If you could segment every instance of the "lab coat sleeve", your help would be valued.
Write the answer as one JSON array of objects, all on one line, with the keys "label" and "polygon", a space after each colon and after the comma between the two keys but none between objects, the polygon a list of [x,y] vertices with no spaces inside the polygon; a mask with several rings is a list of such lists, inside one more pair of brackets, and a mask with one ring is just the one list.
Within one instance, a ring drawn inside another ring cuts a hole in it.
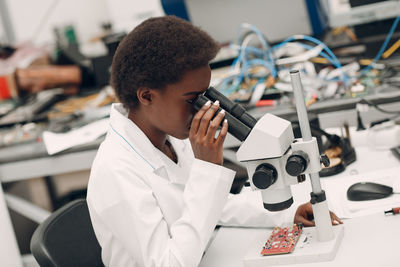
[{"label": "lab coat sleeve", "polygon": [[276,226],[289,225],[293,223],[294,217],[297,207],[295,202],[290,208],[279,212],[271,212],[263,208],[263,203],[260,191],[252,191],[249,187],[245,187],[240,194],[230,194],[219,221],[219,225],[226,226],[255,227],[272,227]]},{"label": "lab coat sleeve", "polygon": [[[191,166],[190,175],[183,193],[184,204],[182,216],[169,227],[166,221],[149,185],[140,177],[130,177],[119,183],[123,192],[123,201],[120,201],[106,209],[101,216],[105,224],[127,251],[140,266],[153,267],[193,267],[198,265],[208,241],[217,223],[228,196],[235,172],[226,168],[196,159]],[[134,194],[128,192],[122,188],[127,188],[135,186]],[[114,255],[109,257],[121,258],[127,255]],[[115,261],[121,263],[117,258]]]}]

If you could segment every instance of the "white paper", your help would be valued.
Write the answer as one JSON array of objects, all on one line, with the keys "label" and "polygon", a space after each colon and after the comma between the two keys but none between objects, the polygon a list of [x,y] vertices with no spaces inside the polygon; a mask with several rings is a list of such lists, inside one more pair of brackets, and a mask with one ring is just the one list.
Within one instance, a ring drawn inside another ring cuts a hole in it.
[{"label": "white paper", "polygon": [[109,122],[109,118],[105,118],[94,122],[77,129],[72,130],[66,133],[55,133],[47,131],[43,131],[43,140],[47,151],[49,155],[52,155],[59,152],[75,146],[87,143],[93,141],[107,132]]}]

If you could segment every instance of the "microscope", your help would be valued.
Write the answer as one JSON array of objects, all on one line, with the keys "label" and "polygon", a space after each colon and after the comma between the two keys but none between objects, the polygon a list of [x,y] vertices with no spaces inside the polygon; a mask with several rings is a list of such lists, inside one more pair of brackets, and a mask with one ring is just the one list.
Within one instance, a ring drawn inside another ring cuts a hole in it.
[{"label": "microscope", "polygon": [[308,240],[308,245],[296,250],[292,254],[278,255],[263,257],[258,254],[256,248],[248,253],[245,259],[245,266],[261,266],[268,263],[283,264],[311,262],[333,260],[343,235],[343,225],[332,226],[325,193],[321,187],[319,173],[322,164],[328,168],[329,160],[327,156],[319,154],[318,146],[316,138],[312,137],[307,113],[299,71],[295,70],[290,73],[302,138],[295,139],[290,122],[271,114],[266,114],[257,121],[238,104],[231,101],[212,87],[196,99],[194,106],[197,111],[209,100],[214,101],[219,99],[220,105],[226,112],[225,117],[228,121],[228,132],[242,142],[236,154],[238,161],[243,162],[247,169],[250,185],[253,190],[260,190],[262,197],[264,208],[270,211],[277,212],[288,208],[294,203],[290,186],[306,181],[306,175],[309,175],[312,188],[310,201],[313,209],[315,223],[315,227],[306,228],[304,232]]}]

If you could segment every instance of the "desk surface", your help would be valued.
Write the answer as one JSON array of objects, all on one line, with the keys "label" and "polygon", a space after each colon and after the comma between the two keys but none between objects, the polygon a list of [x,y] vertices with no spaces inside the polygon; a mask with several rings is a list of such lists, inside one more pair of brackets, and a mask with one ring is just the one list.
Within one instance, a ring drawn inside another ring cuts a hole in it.
[{"label": "desk surface", "polygon": [[[329,262],[309,263],[305,264],[285,265],[290,266],[302,267],[311,266],[325,267],[332,266],[379,266],[392,267],[400,265],[398,255],[399,249],[400,227],[400,215],[396,216],[386,216],[381,213],[373,215],[346,220],[344,222],[344,236],[336,256],[334,260]],[[223,266],[236,267],[244,267],[243,259],[248,249],[257,236],[264,234],[266,241],[272,230],[270,229],[232,228],[222,227],[218,232],[203,258],[199,267],[219,267]]]},{"label": "desk surface", "polygon": [[[23,143],[18,145],[14,145],[6,147],[0,148],[0,164],[7,164],[7,163],[41,158],[50,157],[43,142],[31,142],[27,143]],[[104,140],[104,136],[91,142],[73,147],[61,152],[56,154],[55,156],[63,155],[85,151],[92,150],[97,150],[100,144]]]},{"label": "desk surface", "polygon": [[89,170],[100,144],[105,138],[101,137],[92,142],[74,147],[52,156],[49,156],[43,143],[34,142],[7,147],[0,149],[0,182],[8,182],[33,178],[37,177],[55,175],[78,171]]},{"label": "desk surface", "polygon": [[[290,265],[298,267],[313,266],[386,266],[400,266],[399,258],[397,254],[399,250],[400,226],[400,215],[390,216],[385,216],[381,210],[379,213],[372,214],[365,217],[361,217],[344,220],[344,237],[334,260],[330,262],[313,263]],[[219,267],[223,266],[236,267],[243,267],[243,259],[253,241],[261,234],[267,239],[273,229],[230,228],[225,227],[221,227],[207,250],[201,262],[200,267]],[[378,170],[384,171],[391,168],[400,166],[400,161],[387,150],[376,150],[366,146],[356,146],[357,161],[348,166],[343,173],[330,177],[322,178],[322,182],[326,179],[344,179],[350,175],[367,173]],[[305,183],[292,187],[295,204],[302,203],[309,200],[310,185]],[[352,137],[357,138],[359,134],[353,132]]]},{"label": "desk surface", "polygon": [[[356,105],[361,99],[359,96],[354,98],[333,99],[329,99],[322,101],[318,101],[310,106],[308,109],[308,112],[318,114],[327,113],[345,110],[351,110],[355,109]],[[400,92],[398,87],[393,87],[388,85],[387,88],[378,93],[367,95],[362,97],[377,105],[381,105],[386,104],[400,102]],[[282,105],[271,107],[260,107],[252,109],[248,112],[253,116],[258,118],[267,113],[272,113],[283,118],[287,118],[291,116],[296,115],[296,110],[295,106],[287,103]]]}]

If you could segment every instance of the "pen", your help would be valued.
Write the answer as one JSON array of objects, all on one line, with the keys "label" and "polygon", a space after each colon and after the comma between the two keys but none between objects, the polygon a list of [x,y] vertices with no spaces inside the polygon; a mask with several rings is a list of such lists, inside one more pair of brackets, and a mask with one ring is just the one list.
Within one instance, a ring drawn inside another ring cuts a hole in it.
[{"label": "pen", "polygon": [[384,211],[385,215],[390,213],[394,214],[392,215],[399,214],[400,212],[400,207],[394,207],[396,208],[392,208],[391,210]]}]

